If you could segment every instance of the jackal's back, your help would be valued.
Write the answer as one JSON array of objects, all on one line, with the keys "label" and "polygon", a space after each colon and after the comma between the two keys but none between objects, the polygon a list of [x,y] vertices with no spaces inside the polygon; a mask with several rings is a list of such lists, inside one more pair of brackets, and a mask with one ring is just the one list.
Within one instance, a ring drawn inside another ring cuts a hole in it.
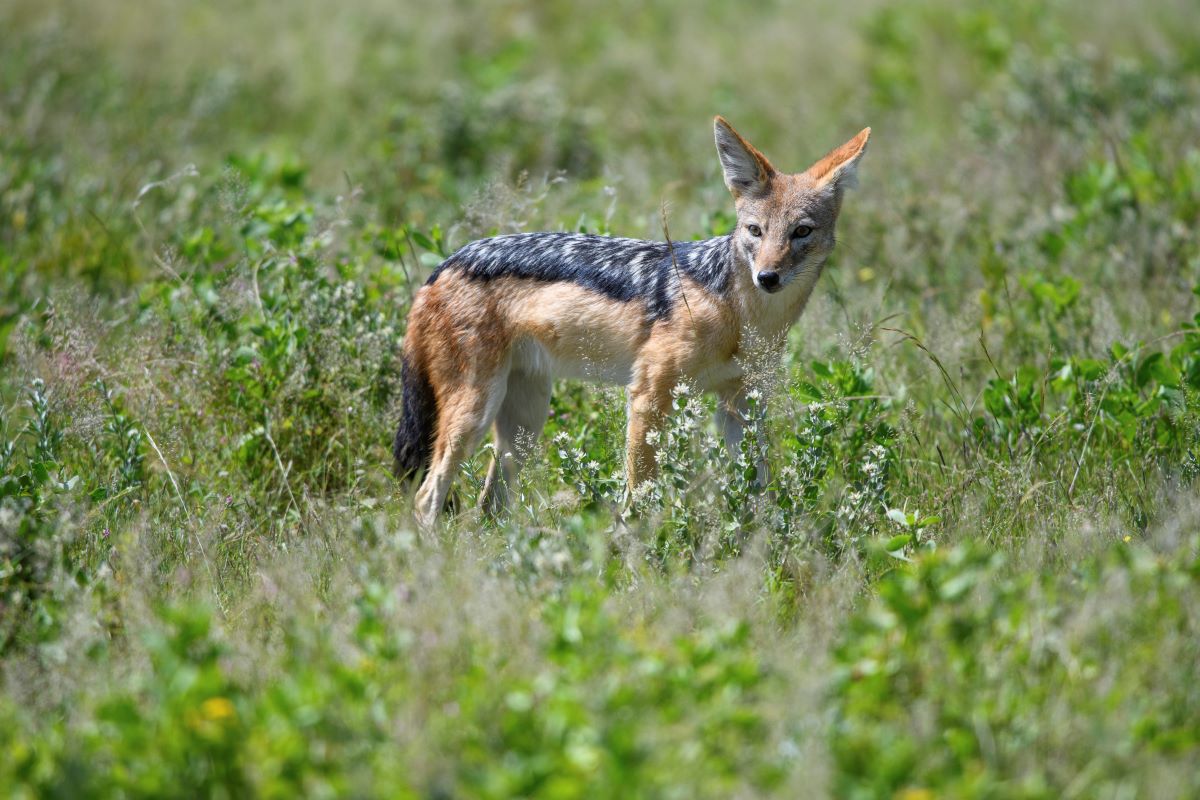
[{"label": "jackal's back", "polygon": [[457,272],[470,279],[484,282],[506,277],[521,278],[535,281],[571,283],[621,302],[642,301],[651,320],[670,316],[679,295],[680,275],[686,275],[713,293],[725,293],[730,279],[730,236],[724,236],[700,241],[662,242],[572,233],[526,233],[499,236],[472,242],[454,253],[431,276],[427,284],[433,284],[447,272]]}]

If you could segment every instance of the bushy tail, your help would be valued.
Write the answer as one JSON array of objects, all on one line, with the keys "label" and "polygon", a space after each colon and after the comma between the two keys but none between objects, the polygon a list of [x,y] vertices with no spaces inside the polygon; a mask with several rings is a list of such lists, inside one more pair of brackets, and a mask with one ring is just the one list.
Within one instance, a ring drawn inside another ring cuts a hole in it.
[{"label": "bushy tail", "polygon": [[429,466],[437,416],[436,398],[426,372],[406,353],[402,360],[402,417],[395,437],[393,449],[395,474],[402,480],[409,481]]}]

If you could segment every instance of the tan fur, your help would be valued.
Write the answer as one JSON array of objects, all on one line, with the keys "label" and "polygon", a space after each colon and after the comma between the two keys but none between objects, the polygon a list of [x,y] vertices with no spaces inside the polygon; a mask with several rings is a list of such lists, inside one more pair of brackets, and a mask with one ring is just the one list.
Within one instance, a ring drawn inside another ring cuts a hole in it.
[{"label": "tan fur", "polygon": [[[493,512],[505,505],[506,491],[525,457],[520,436],[536,437],[545,423],[552,380],[561,375],[626,383],[628,392],[627,482],[633,488],[653,474],[657,464],[646,434],[660,427],[670,408],[672,390],[682,382],[719,395],[718,421],[729,445],[736,448],[745,406],[745,359],[780,351],[788,329],[802,313],[834,241],[833,226],[841,207],[841,181],[851,173],[869,138],[868,128],[799,175],[780,174],[761,153],[717,117],[717,142],[740,221],[733,238],[736,265],[729,290],[720,297],[683,275],[681,296],[669,317],[648,323],[642,303],[617,301],[569,282],[548,283],[513,277],[479,281],[450,270],[419,291],[412,310],[405,345],[406,357],[424,371],[436,397],[437,419],[431,464],[415,500],[420,523],[430,526],[443,504],[455,471],[491,425],[497,442],[497,457],[489,469],[482,503]],[[813,225],[812,238],[799,247],[792,238],[798,220]],[[780,274],[780,286],[771,294],[757,284],[764,270]],[[748,233],[750,223],[762,227],[760,236]]]}]

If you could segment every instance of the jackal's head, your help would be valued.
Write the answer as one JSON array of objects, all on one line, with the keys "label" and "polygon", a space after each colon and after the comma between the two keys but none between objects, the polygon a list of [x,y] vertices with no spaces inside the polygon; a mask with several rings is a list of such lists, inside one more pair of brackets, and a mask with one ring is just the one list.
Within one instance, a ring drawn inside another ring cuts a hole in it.
[{"label": "jackal's head", "polygon": [[768,293],[778,292],[799,276],[817,272],[832,251],[835,243],[835,226],[845,189],[855,184],[857,164],[865,151],[870,132],[868,127],[801,173],[790,174],[777,171],[761,152],[740,136],[721,116],[715,118],[715,139],[726,183],[734,197],[737,215],[737,226],[733,234],[734,249],[741,263],[749,266],[756,286]]}]

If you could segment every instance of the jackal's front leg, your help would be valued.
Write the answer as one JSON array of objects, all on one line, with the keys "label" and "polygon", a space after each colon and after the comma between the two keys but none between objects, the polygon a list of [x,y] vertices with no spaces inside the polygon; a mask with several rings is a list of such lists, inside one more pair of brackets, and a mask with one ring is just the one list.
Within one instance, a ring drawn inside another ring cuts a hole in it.
[{"label": "jackal's front leg", "polygon": [[651,433],[660,430],[670,408],[670,392],[653,388],[629,387],[626,457],[626,474],[627,478],[626,501],[627,506],[634,489],[657,472],[657,463],[654,445],[646,439]]},{"label": "jackal's front leg", "polygon": [[[744,387],[739,386],[735,389],[720,393],[715,416],[715,422],[722,435],[731,458],[736,459],[741,455],[741,444],[745,435],[745,429],[751,411]],[[756,458],[757,483],[762,488],[767,487],[770,481],[769,467],[764,454],[760,453]]]}]

